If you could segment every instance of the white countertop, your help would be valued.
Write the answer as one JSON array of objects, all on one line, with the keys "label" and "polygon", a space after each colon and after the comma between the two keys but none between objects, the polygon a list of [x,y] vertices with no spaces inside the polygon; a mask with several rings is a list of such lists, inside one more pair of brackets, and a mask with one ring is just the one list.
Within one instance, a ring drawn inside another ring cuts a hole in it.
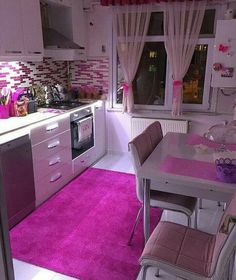
[{"label": "white countertop", "polygon": [[20,117],[11,117],[7,119],[0,119],[0,136],[2,136],[2,135],[13,131],[27,126],[56,116],[60,114],[52,112],[51,112],[36,112],[34,113],[26,115],[28,116]]}]

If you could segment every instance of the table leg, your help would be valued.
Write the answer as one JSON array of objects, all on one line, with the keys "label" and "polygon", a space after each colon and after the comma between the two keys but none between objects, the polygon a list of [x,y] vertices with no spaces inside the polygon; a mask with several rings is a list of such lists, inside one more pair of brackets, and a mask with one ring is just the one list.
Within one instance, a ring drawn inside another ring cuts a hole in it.
[{"label": "table leg", "polygon": [[144,179],[144,199],[143,203],[144,205],[144,209],[143,213],[144,213],[143,221],[144,231],[145,243],[146,243],[150,235],[150,180],[148,179]]}]

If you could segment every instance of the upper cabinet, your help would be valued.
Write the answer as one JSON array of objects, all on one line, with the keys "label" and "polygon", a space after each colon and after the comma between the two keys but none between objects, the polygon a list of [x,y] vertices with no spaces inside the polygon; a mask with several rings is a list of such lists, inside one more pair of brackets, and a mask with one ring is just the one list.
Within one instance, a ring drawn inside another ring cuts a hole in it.
[{"label": "upper cabinet", "polygon": [[0,0],[0,37],[1,41],[0,52],[0,60],[5,61],[19,60],[24,61],[37,61],[42,60],[43,56],[43,44],[41,22],[39,0]]},{"label": "upper cabinet", "polygon": [[111,11],[109,7],[103,7],[97,4],[98,5],[91,5],[87,8],[86,17],[86,33],[87,39],[86,37],[87,44],[86,48],[88,57],[95,57],[108,56],[111,49],[112,27],[112,22]]}]

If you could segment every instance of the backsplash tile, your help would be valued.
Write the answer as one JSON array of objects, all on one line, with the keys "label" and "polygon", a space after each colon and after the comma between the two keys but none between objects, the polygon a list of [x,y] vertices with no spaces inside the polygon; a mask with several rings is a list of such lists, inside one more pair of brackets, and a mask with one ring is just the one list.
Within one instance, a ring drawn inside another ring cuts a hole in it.
[{"label": "backsplash tile", "polygon": [[63,61],[54,61],[50,58],[46,58],[41,62],[0,62],[0,88],[5,87],[10,87],[13,89],[20,87],[26,87],[32,85],[40,85],[49,84],[51,85],[59,83],[66,87],[67,85],[67,62]]},{"label": "backsplash tile", "polygon": [[[47,84],[52,85],[58,83],[67,88],[67,61],[54,61],[49,58],[44,58],[43,62],[0,62],[0,88],[5,87],[9,87],[13,89],[20,87],[27,87],[33,85],[43,85]],[[77,87],[89,86],[101,89],[104,93],[108,93],[109,71],[109,58],[104,58],[90,59],[86,61],[78,61],[70,62],[71,85]]]},{"label": "backsplash tile", "polygon": [[108,93],[109,77],[109,60],[106,56],[101,58],[93,59],[89,59],[86,61],[79,61],[71,62],[70,66],[71,68],[71,85],[77,87],[82,86],[89,86],[101,89],[104,93]]}]

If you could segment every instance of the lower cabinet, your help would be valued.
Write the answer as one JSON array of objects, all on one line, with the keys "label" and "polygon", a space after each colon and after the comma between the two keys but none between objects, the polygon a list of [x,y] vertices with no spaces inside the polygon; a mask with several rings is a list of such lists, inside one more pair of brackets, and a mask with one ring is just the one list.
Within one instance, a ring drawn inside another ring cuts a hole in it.
[{"label": "lower cabinet", "polygon": [[36,202],[36,206],[38,206],[59,190],[72,179],[72,166],[71,143],[70,122],[69,117],[63,119],[55,120],[34,128],[31,131],[32,149],[33,163],[35,187]]},{"label": "lower cabinet", "polygon": [[87,168],[93,164],[95,160],[94,161],[95,151],[95,147],[93,147],[91,148],[81,155],[73,160],[72,166],[73,168],[73,172],[74,176],[78,175],[82,172]]}]

